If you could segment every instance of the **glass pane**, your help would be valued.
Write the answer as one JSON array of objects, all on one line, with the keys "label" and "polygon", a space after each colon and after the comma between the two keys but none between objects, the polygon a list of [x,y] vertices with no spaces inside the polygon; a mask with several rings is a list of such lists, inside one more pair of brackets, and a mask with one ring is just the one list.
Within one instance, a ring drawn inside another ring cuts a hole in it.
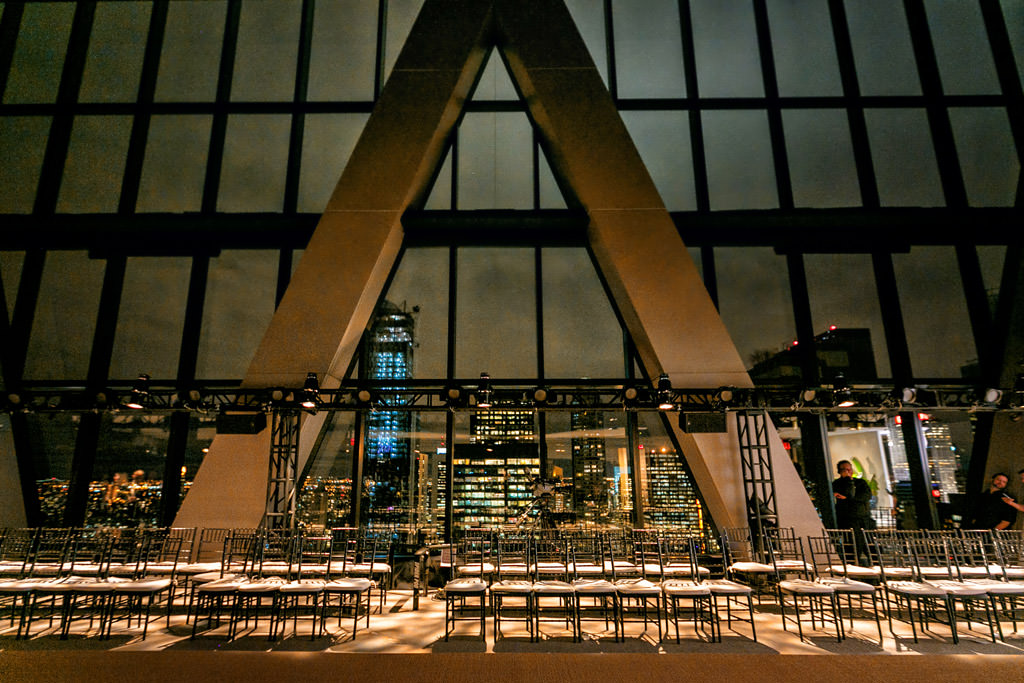
[{"label": "glass pane", "polygon": [[172,378],[176,376],[182,340],[186,299],[191,268],[191,260],[187,258],[133,258],[128,259],[110,372],[111,378],[134,379],[140,373],[146,373],[155,378]]},{"label": "glass pane", "polygon": [[990,303],[993,309],[1000,289],[1007,247],[995,245],[978,245],[976,248],[981,268],[983,281]]},{"label": "glass pane", "polygon": [[859,206],[861,202],[859,186],[846,114],[844,110],[783,110],[783,119],[787,152],[795,207],[827,208]]},{"label": "glass pane", "polygon": [[860,91],[864,95],[915,95],[921,92],[920,83],[903,5],[899,0],[880,0],[868,3],[857,0],[846,0],[845,6]]},{"label": "glass pane", "polygon": [[623,344],[623,332],[587,251],[582,248],[549,248],[542,251],[544,323],[544,362],[545,376],[551,378],[621,377],[624,373],[625,363]]},{"label": "glass pane", "polygon": [[477,378],[481,372],[488,372],[495,378],[537,377],[536,319],[534,252],[530,249],[463,248],[458,250],[456,357],[456,376],[462,378]]},{"label": "glass pane", "polygon": [[6,213],[30,213],[33,207],[48,135],[52,118],[40,116],[10,117],[0,117],[0,158],[4,158],[4,163],[0,165],[0,205]]},{"label": "glass pane", "polygon": [[882,206],[941,206],[945,203],[925,111],[913,109],[869,110],[865,114],[880,199]]},{"label": "glass pane", "polygon": [[711,210],[778,208],[778,202],[767,117],[764,111],[706,111],[702,114]]},{"label": "glass pane", "polygon": [[323,436],[317,451],[310,456],[312,460],[308,467],[302,484],[298,491],[296,519],[298,527],[320,526],[327,528],[349,525],[351,505],[353,452],[355,435],[354,429],[355,413],[331,412],[324,425]]},{"label": "glass pane", "polygon": [[95,330],[105,263],[101,260],[90,259],[85,251],[48,251],[26,359],[25,379],[51,380],[86,377]]},{"label": "glass pane", "polygon": [[719,248],[714,251],[719,290],[720,314],[742,359],[751,367],[763,351],[774,353],[795,338],[795,329],[785,256],[777,255],[772,248]]},{"label": "glass pane", "polygon": [[893,258],[914,378],[964,378],[965,368],[978,360],[955,253],[952,247],[915,247],[907,254],[894,254]]},{"label": "glass pane", "polygon": [[818,0],[773,0],[767,5],[778,89],[781,96],[810,96],[841,95],[842,91],[828,5]]},{"label": "glass pane", "polygon": [[412,361],[412,378],[442,378],[447,376],[448,292],[448,260],[449,250],[445,248],[412,248],[405,250],[387,294],[386,299],[402,310],[411,312],[415,321],[414,336],[415,342]]},{"label": "glass pane", "polygon": [[77,116],[74,121],[69,148],[57,205],[57,211],[71,213],[103,212],[112,213],[117,212],[132,123],[130,116]]},{"label": "glass pane", "polygon": [[140,212],[166,212],[179,213],[201,209],[212,116],[169,115],[165,116],[154,116],[151,121],[136,210]]},{"label": "glass pane", "polygon": [[320,2],[316,4],[311,48],[308,99],[312,101],[329,100],[372,100],[376,60],[377,4],[364,2],[360,0],[335,0],[331,2]]},{"label": "glass pane", "polygon": [[[967,493],[966,489],[967,473],[973,446],[973,427],[970,413],[962,411],[934,411],[918,414],[926,442],[926,447],[932,483],[938,487],[939,495],[938,500],[940,518],[947,517],[952,511],[943,510],[953,504],[963,504],[962,496]],[[962,505],[954,506],[964,512]]]},{"label": "glass pane", "polygon": [[291,101],[294,95],[301,9],[301,2],[297,0],[246,0],[241,6],[231,97],[235,101]]},{"label": "glass pane", "polygon": [[9,104],[55,102],[61,75],[74,13],[75,3],[70,2],[26,3],[16,41],[9,74],[3,96],[3,103]]},{"label": "glass pane", "polygon": [[424,208],[428,210],[450,210],[452,205],[452,159],[451,148],[449,148],[437,173],[428,198]]},{"label": "glass pane", "polygon": [[324,115],[306,115],[304,119],[303,151],[299,190],[298,211],[319,213],[324,210],[337,184],[368,118],[366,114],[328,114]]},{"label": "glass pane", "polygon": [[624,414],[620,412],[588,410],[581,406],[579,411],[546,413],[547,459],[550,469],[546,475],[557,482],[561,478],[562,486],[555,489],[554,512],[572,512],[565,516],[576,521],[577,525],[626,527],[631,526],[632,496]]},{"label": "glass pane", "polygon": [[663,413],[639,412],[638,417],[640,441],[638,447],[640,451],[640,480],[645,522],[652,527],[681,529],[706,537],[710,536],[710,530],[705,526],[709,518],[699,502],[696,489],[687,471],[684,457],[666,431]]},{"label": "glass pane", "polygon": [[673,211],[696,210],[692,153],[691,154],[688,113],[679,111],[628,111],[620,114],[668,210]]},{"label": "glass pane", "polygon": [[1024,87],[1024,5],[1017,0],[1001,0],[1002,11],[1013,51],[1019,78]]},{"label": "glass pane", "polygon": [[471,113],[466,114],[459,128],[458,177],[458,196],[459,208],[465,210],[498,208],[513,209],[529,209],[533,207],[533,184],[532,161],[533,140],[532,127],[524,113]]},{"label": "glass pane", "polygon": [[390,73],[417,16],[425,0],[389,0],[387,4],[384,68],[384,81]]},{"label": "glass pane", "polygon": [[606,86],[608,82],[608,65],[603,4],[602,0],[566,0],[566,5],[588,50]]},{"label": "glass pane", "polygon": [[489,54],[485,66],[474,91],[471,99],[479,101],[508,100],[519,100],[512,80],[498,51],[494,48]]},{"label": "glass pane", "polygon": [[539,191],[539,208],[544,209],[565,209],[568,205],[564,197],[546,157],[543,152],[538,155]]},{"label": "glass pane", "polygon": [[[493,527],[516,523],[521,515],[527,514],[533,500],[533,481],[541,475],[535,411],[496,408],[457,415],[458,435],[453,454],[453,520],[456,527]],[[468,434],[465,429],[468,420]]]},{"label": "glass pane", "polygon": [[[816,335],[824,333],[833,325],[838,327],[837,333],[829,336],[842,344],[838,351],[844,355],[849,364],[842,370],[848,379],[869,380],[892,376],[871,256],[863,254],[808,254],[803,257],[808,285],[813,330]],[[868,349],[858,348],[856,344],[843,342],[843,337],[849,333],[859,333],[865,330],[868,336]],[[826,378],[834,376],[835,372],[827,372],[827,367],[839,365],[827,361],[826,355],[822,360],[822,376]],[[857,350],[865,354],[862,361],[855,360]]]},{"label": "glass pane", "polygon": [[86,514],[86,526],[158,526],[160,517],[160,506],[170,424],[168,415],[121,413],[103,417]]},{"label": "glass pane", "polygon": [[854,467],[854,476],[866,480],[872,493],[871,508],[879,528],[893,528],[897,525],[895,492],[901,490],[897,482],[902,481],[909,482],[901,431],[893,417],[873,422],[859,422],[854,419],[840,421],[829,417],[827,439],[831,463],[835,465],[842,460],[849,460]]},{"label": "glass pane", "polygon": [[97,6],[85,64],[79,100],[83,102],[132,102],[136,101],[152,5],[150,2],[98,2]]},{"label": "glass pane", "polygon": [[58,412],[43,414],[28,414],[26,418],[28,425],[28,436],[32,451],[40,505],[40,526],[62,527],[76,439],[80,418],[77,414]]},{"label": "glass pane", "polygon": [[764,90],[752,4],[744,0],[692,0],[691,5],[698,82],[700,97],[758,97],[764,95]]},{"label": "glass pane", "polygon": [[1001,108],[950,108],[949,113],[956,142],[957,152],[968,196],[968,203],[972,206],[1013,206],[1020,170],[1020,162],[1016,153],[1006,110]]},{"label": "glass pane", "polygon": [[156,101],[213,101],[216,97],[216,90],[226,16],[227,2],[223,0],[172,0],[169,5],[165,36],[161,52],[155,96]]},{"label": "glass pane", "polygon": [[961,2],[950,2],[943,0],[924,0],[926,14],[941,78],[943,92],[948,95],[959,94],[997,94],[1001,92],[979,3]]},{"label": "glass pane", "polygon": [[222,173],[217,204],[218,211],[231,212],[280,212],[283,208],[290,130],[290,117],[286,115],[237,115],[228,117]]},{"label": "glass pane", "polygon": [[2,282],[3,290],[6,305],[7,321],[13,316],[14,307],[18,290],[25,255],[24,251],[0,251],[0,282]]},{"label": "glass pane", "polygon": [[678,3],[674,0],[614,0],[612,5],[617,73],[618,96],[624,98],[686,97],[685,91]]},{"label": "glass pane", "polygon": [[276,251],[251,251],[225,250],[210,262],[197,365],[197,376],[205,378],[234,379],[243,377],[274,313],[278,256]]}]

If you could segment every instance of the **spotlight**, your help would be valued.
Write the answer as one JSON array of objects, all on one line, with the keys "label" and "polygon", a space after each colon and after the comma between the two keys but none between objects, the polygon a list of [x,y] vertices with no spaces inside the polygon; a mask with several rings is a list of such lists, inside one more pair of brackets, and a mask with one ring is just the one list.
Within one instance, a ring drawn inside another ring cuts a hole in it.
[{"label": "spotlight", "polygon": [[480,376],[480,381],[476,393],[476,405],[480,408],[490,408],[493,403],[493,389],[491,383],[489,373],[483,372]]},{"label": "spotlight", "polygon": [[371,403],[373,399],[373,394],[368,388],[362,388],[357,390],[354,396],[357,403],[367,405]]},{"label": "spotlight", "polygon": [[138,377],[134,384],[126,406],[133,409],[140,410],[145,408],[149,402],[149,388],[150,376],[142,372]]},{"label": "spotlight", "polygon": [[1003,394],[1002,390],[995,388],[987,388],[982,395],[982,401],[989,405],[996,405],[1002,400]]},{"label": "spotlight", "polygon": [[534,389],[532,396],[533,402],[537,404],[542,404],[546,403],[553,398],[553,394],[545,387],[538,387]]},{"label": "spotlight", "polygon": [[657,386],[658,409],[666,411],[674,409],[676,406],[672,399],[672,386],[669,378],[666,373],[661,373],[658,379]]},{"label": "spotlight", "polygon": [[639,396],[639,392],[637,388],[633,386],[625,388],[623,395],[624,400],[631,402],[636,401]]},{"label": "spotlight", "polygon": [[10,392],[7,396],[7,400],[8,410],[12,412],[22,411],[25,407],[25,397],[23,394],[16,392]]},{"label": "spotlight", "polygon": [[304,383],[301,402],[300,404],[303,409],[310,410],[315,412],[319,402],[319,386],[317,374],[313,372],[309,372]]},{"label": "spotlight", "polygon": [[441,398],[450,409],[458,408],[466,405],[467,399],[466,392],[462,387],[453,385],[448,387],[441,392]]},{"label": "spotlight", "polygon": [[798,399],[800,403],[813,403],[817,397],[817,393],[816,389],[812,388],[807,388],[802,390],[800,394]]},{"label": "spotlight", "polygon": [[730,387],[722,387],[715,392],[713,397],[716,403],[723,405],[727,405],[732,403],[735,397],[734,389]]},{"label": "spotlight", "polygon": [[904,387],[901,391],[899,397],[903,404],[915,403],[918,396],[917,388],[913,387]]}]

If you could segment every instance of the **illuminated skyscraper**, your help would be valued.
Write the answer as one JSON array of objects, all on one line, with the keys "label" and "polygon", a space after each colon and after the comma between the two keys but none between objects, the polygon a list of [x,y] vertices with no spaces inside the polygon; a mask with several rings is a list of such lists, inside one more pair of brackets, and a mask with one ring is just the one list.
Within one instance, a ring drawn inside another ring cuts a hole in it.
[{"label": "illuminated skyscraper", "polygon": [[[366,461],[368,506],[367,510],[371,520],[386,521],[399,518],[400,509],[412,500],[410,478],[412,413],[408,411],[373,411],[367,414],[366,445]],[[366,377],[371,380],[407,380],[412,378],[414,335],[415,322],[412,313],[402,310],[392,303],[385,301],[378,308],[369,328]]]},{"label": "illuminated skyscraper", "polygon": [[588,505],[601,505],[607,500],[607,482],[605,474],[605,439],[598,434],[604,425],[603,413],[595,410],[575,412],[571,413],[570,422],[572,433],[572,461],[573,507],[576,512],[584,513]]}]

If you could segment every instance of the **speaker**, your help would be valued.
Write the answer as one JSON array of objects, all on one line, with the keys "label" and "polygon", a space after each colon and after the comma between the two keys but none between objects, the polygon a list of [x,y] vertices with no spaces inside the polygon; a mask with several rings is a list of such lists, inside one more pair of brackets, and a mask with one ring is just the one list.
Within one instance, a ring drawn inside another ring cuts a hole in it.
[{"label": "speaker", "polygon": [[727,416],[725,412],[681,412],[679,418],[679,425],[682,430],[687,433],[723,433],[727,432]]},{"label": "speaker", "polygon": [[247,413],[230,413],[226,412],[217,414],[216,423],[216,433],[221,434],[256,434],[262,431],[267,425],[266,416],[263,412]]}]

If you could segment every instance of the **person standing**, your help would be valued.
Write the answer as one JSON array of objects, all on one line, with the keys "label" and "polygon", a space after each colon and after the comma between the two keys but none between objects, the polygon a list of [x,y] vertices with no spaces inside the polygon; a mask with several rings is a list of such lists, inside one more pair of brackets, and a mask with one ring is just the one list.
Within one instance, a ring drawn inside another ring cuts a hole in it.
[{"label": "person standing", "polygon": [[832,482],[837,529],[853,529],[854,539],[858,561],[867,556],[862,532],[873,527],[870,506],[872,494],[870,486],[863,478],[853,478],[853,464],[848,460],[842,460],[837,463],[837,470],[839,477]]},{"label": "person standing", "polygon": [[1015,522],[1017,511],[1015,502],[1005,489],[1009,482],[1009,477],[1004,473],[998,472],[993,475],[991,484],[987,490],[981,494],[977,502],[971,528],[976,529],[992,529],[997,530],[1009,528]]}]

